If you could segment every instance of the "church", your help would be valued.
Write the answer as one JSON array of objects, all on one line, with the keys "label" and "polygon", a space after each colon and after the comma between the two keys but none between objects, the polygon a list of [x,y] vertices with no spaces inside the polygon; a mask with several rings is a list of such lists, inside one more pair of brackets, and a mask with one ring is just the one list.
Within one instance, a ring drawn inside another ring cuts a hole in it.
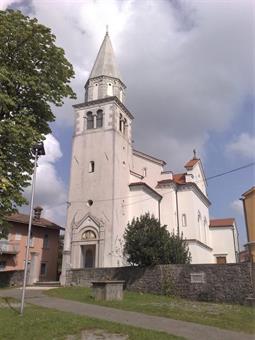
[{"label": "church", "polygon": [[123,253],[123,234],[128,223],[134,218],[148,212],[160,220],[161,225],[167,225],[168,231],[182,234],[187,241],[192,258],[192,263],[232,263],[237,261],[238,245],[238,236],[235,220],[231,218],[225,219],[210,220],[209,213],[210,202],[206,190],[207,185],[202,163],[194,150],[191,159],[185,164],[183,174],[165,170],[165,161],[134,149],[132,143],[132,127],[134,116],[125,105],[125,94],[126,86],[117,65],[108,31],[105,36],[88,79],[85,85],[85,99],[83,103],[74,105],[75,121],[73,139],[66,227],[61,282],[65,283],[65,274],[67,269],[97,267],[113,267],[127,265]]}]

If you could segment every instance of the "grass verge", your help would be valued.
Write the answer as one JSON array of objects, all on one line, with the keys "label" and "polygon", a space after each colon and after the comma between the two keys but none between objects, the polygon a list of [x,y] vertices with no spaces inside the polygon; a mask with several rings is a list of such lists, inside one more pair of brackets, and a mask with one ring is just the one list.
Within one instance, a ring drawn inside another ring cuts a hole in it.
[{"label": "grass verge", "polygon": [[66,287],[47,291],[46,294],[54,297],[67,299],[121,309],[130,311],[134,311],[152,315],[162,316],[174,319],[198,323],[236,331],[240,331],[248,333],[255,333],[255,309],[250,307],[237,305],[214,303],[199,302],[173,297],[149,294],[144,294],[125,291],[123,301],[95,301],[92,295],[91,289],[83,287]]},{"label": "grass verge", "polygon": [[20,316],[17,307],[12,308],[11,304],[16,301],[8,298],[0,299],[0,339],[9,340],[30,340],[61,339],[65,339],[67,335],[76,334],[80,334],[83,329],[102,329],[111,333],[116,333],[128,335],[130,340],[135,340],[140,339],[145,340],[173,340],[182,339],[182,338],[170,335],[162,332],[158,332],[132,327],[95,319],[79,316],[73,314],[35,306],[27,305],[23,316]]}]

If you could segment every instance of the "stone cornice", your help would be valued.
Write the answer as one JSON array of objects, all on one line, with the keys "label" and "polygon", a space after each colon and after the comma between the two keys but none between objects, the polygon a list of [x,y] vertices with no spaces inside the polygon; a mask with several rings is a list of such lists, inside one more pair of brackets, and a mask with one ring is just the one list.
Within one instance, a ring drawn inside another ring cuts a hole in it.
[{"label": "stone cornice", "polygon": [[129,118],[133,120],[134,118],[134,117],[131,113],[119,99],[115,96],[110,96],[112,97],[101,98],[103,99],[98,99],[93,101],[85,102],[73,105],[73,106],[75,109],[84,108],[94,105],[102,104],[104,103],[115,102],[129,117]]}]

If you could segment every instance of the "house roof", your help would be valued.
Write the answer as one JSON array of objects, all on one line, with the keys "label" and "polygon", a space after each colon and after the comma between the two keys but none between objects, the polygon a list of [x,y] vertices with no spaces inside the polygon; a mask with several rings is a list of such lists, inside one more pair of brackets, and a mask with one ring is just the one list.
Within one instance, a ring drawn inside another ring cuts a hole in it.
[{"label": "house roof", "polygon": [[242,196],[246,197],[255,191],[255,186],[252,187],[244,193],[243,192]]},{"label": "house roof", "polygon": [[[55,230],[64,230],[64,228],[44,218],[36,219],[33,218],[32,223],[33,227],[34,226],[42,227]],[[29,215],[20,213],[15,213],[11,215],[6,217],[5,219],[9,222],[15,222],[28,225],[29,223]]]},{"label": "house roof", "polygon": [[162,199],[162,197],[157,191],[152,188],[147,184],[144,182],[133,182],[129,184],[129,187],[142,186],[146,188],[157,196],[161,199]]},{"label": "house roof", "polygon": [[235,224],[235,219],[233,218],[225,218],[221,219],[211,219],[210,222],[210,227],[226,227],[233,226],[234,222]]}]

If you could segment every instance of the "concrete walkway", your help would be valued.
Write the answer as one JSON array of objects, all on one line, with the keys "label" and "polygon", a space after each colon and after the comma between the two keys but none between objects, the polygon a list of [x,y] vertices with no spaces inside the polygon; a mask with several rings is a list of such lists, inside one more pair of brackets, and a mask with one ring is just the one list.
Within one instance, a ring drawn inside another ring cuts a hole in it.
[{"label": "concrete walkway", "polygon": [[[41,290],[30,290],[28,289],[26,293],[26,302],[36,305],[44,307],[72,313],[119,323],[142,328],[149,329],[157,331],[161,331],[188,339],[193,340],[254,340],[255,336],[242,333],[225,330],[214,327],[201,325],[199,324],[166,318],[162,317],[152,316],[140,313],[121,310],[117,309],[94,305],[56,298],[49,297],[43,294]],[[11,289],[9,290],[0,290],[0,296],[4,297],[12,297],[20,299],[21,295],[21,289]]]}]

